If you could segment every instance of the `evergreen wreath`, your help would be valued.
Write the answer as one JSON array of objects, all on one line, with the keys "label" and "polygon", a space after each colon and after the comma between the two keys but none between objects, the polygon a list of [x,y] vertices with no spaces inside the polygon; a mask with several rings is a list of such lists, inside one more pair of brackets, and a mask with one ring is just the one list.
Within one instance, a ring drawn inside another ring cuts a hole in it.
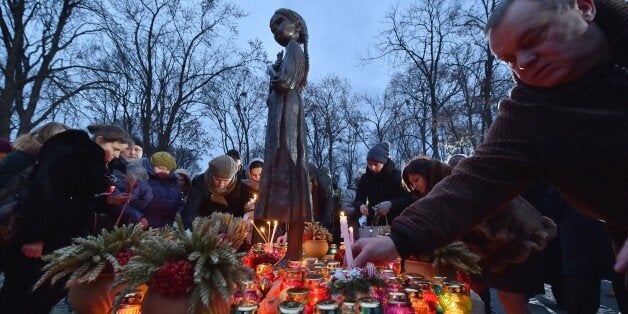
[{"label": "evergreen wreath", "polygon": [[[211,306],[213,297],[220,296],[227,300],[237,288],[244,288],[243,281],[252,275],[251,270],[242,264],[241,259],[245,253],[239,253],[237,250],[246,238],[247,222],[229,214],[215,213],[208,217],[198,217],[193,221],[191,230],[185,230],[178,214],[172,236],[152,236],[142,240],[134,249],[135,255],[118,273],[114,284],[122,284],[126,287],[121,296],[140,285],[147,284],[149,288],[166,297],[174,298],[189,295],[189,303],[188,312],[192,313],[198,310],[209,313],[213,312]],[[114,305],[119,306],[119,297]]]},{"label": "evergreen wreath", "polygon": [[64,277],[69,276],[65,284],[66,288],[79,283],[92,282],[102,273],[119,271],[129,260],[133,254],[131,247],[139,242],[144,235],[144,233],[139,225],[125,225],[120,227],[115,227],[110,231],[103,229],[99,235],[76,238],[72,240],[73,244],[56,250],[49,254],[42,257],[42,260],[49,262],[42,269],[44,273],[35,285],[34,289],[39,287],[48,280],[53,284]]}]

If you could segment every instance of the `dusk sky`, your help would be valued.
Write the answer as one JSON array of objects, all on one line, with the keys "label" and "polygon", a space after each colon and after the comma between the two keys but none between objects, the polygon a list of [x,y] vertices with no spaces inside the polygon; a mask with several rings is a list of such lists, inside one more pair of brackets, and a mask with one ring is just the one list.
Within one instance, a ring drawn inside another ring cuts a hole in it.
[{"label": "dusk sky", "polygon": [[[359,57],[365,55],[370,44],[374,43],[374,37],[382,27],[381,22],[385,11],[398,2],[388,1],[338,0],[312,0],[308,1],[268,0],[261,1],[243,0],[236,0],[232,2],[250,14],[239,22],[240,38],[244,41],[257,38],[263,42],[263,46],[269,57],[273,62],[277,53],[282,50],[281,46],[275,42],[269,29],[269,21],[275,10],[283,7],[291,9],[300,14],[305,19],[310,37],[309,44],[311,70],[309,80],[316,80],[325,75],[332,74],[349,80],[355,92],[382,92],[388,81],[390,73],[385,64],[384,60],[373,61],[365,66],[361,65]],[[410,1],[402,1],[400,5],[406,4]]]}]

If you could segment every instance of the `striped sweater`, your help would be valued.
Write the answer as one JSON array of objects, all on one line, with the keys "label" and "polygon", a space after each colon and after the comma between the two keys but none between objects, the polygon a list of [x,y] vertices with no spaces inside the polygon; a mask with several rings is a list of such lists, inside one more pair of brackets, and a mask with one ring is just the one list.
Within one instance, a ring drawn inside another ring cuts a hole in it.
[{"label": "striped sweater", "polygon": [[551,183],[575,209],[590,216],[606,221],[615,243],[622,245],[628,230],[628,75],[626,68],[628,57],[628,3],[621,0],[596,1],[598,9],[595,21],[605,32],[613,54],[611,62],[594,69],[578,80],[552,88],[535,88],[518,82],[511,92],[511,96],[500,103],[499,114],[492,126],[485,142],[478,147],[473,156],[462,161],[450,176],[436,185],[429,195],[411,205],[393,222],[391,238],[402,256],[427,253],[463,235],[475,225],[485,220],[522,192],[535,181],[544,179]]}]

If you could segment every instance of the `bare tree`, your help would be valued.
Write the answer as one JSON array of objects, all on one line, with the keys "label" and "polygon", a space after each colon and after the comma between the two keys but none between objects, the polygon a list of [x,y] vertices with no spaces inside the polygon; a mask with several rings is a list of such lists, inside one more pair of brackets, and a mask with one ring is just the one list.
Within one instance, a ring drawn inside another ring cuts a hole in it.
[{"label": "bare tree", "polygon": [[448,52],[453,40],[455,40],[454,27],[458,18],[459,4],[444,0],[422,0],[410,5],[406,10],[399,12],[397,7],[391,8],[385,15],[385,25],[374,45],[375,54],[369,55],[365,60],[385,58],[392,64],[404,67],[412,67],[420,71],[425,81],[428,94],[429,94],[431,151],[433,158],[440,158],[438,129],[441,122],[440,111],[458,91],[456,85],[448,83],[449,71],[449,59]]},{"label": "bare tree", "polygon": [[103,92],[97,96],[101,102],[99,110],[111,120],[121,124],[140,135],[148,153],[160,150],[174,150],[178,147],[194,148],[198,151],[204,151],[209,142],[204,131],[203,109],[211,100],[207,91],[214,89],[229,89],[233,86],[220,86],[219,79],[233,71],[244,68],[264,59],[259,42],[251,42],[248,50],[237,47],[233,41],[237,33],[235,21],[244,15],[236,6],[210,1],[129,0],[121,2],[111,0],[102,2],[97,12],[106,35],[102,39],[105,46],[110,47],[101,54],[100,65],[116,75],[109,75],[114,82]]},{"label": "bare tree", "polygon": [[[339,170],[340,166],[334,158],[334,152],[341,139],[344,132],[349,129],[347,124],[343,116],[344,108],[351,107],[350,103],[351,99],[351,87],[348,81],[335,76],[327,76],[316,82],[310,82],[304,93],[304,101],[306,118],[308,122],[308,137],[314,161],[319,166],[326,165],[329,169],[335,184],[339,177]],[[324,162],[323,156],[326,157]]]},{"label": "bare tree", "polygon": [[[42,1],[14,0],[4,0],[0,6],[0,32],[4,49],[0,52],[2,59],[0,66],[5,85],[0,90],[0,136],[9,136],[12,129],[17,128],[18,133],[28,132],[32,127],[48,119],[54,111],[80,93],[100,87],[109,80],[93,79],[95,72],[101,71],[90,66],[91,53],[98,47],[85,47],[77,43],[99,31],[99,27],[90,22],[91,12],[87,2],[82,0]],[[85,77],[92,78],[86,81],[78,80]],[[18,118],[13,124],[11,118]]]},{"label": "bare tree", "polygon": [[215,125],[221,132],[221,146],[224,151],[235,148],[244,153],[242,158],[246,163],[254,156],[260,156],[264,145],[265,124],[267,115],[266,99],[268,95],[268,81],[254,75],[249,68],[242,68],[224,75],[218,82],[217,87],[212,89],[209,98],[213,100],[207,104],[206,109],[213,118],[209,125]]},{"label": "bare tree", "polygon": [[480,132],[480,142],[482,142],[486,133],[494,118],[497,109],[496,102],[506,95],[506,90],[512,86],[512,80],[509,79],[509,72],[496,59],[492,53],[483,32],[487,20],[498,1],[496,0],[474,0],[466,3],[467,7],[463,11],[461,23],[458,28],[460,33],[465,39],[464,41],[473,45],[473,58],[466,61],[466,65],[473,65],[465,69],[466,75],[470,75],[475,80],[474,84],[478,84],[479,90],[479,100],[481,103],[480,115],[481,119]]}]

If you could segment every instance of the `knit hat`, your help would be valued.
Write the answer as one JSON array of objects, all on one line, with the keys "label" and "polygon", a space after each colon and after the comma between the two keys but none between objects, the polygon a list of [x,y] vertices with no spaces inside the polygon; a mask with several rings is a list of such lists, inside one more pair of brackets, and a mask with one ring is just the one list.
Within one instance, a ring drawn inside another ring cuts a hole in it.
[{"label": "knit hat", "polygon": [[170,154],[164,151],[160,151],[153,154],[150,159],[151,163],[154,167],[158,167],[162,166],[169,170],[169,171],[173,171],[176,167],[176,161],[174,157]]},{"label": "knit hat", "polygon": [[367,156],[367,160],[371,160],[379,162],[383,164],[386,164],[388,160],[389,156],[389,143],[387,142],[382,142],[377,144],[370,149]]},{"label": "knit hat", "polygon": [[186,169],[180,168],[179,168],[174,171],[175,174],[181,174],[185,176],[189,179],[191,178],[189,174]]},{"label": "knit hat", "polygon": [[212,175],[213,176],[218,178],[225,179],[233,178],[238,170],[238,165],[234,159],[226,155],[222,155],[215,158],[209,162],[209,168]]},{"label": "knit hat", "polygon": [[132,137],[134,144],[134,145],[142,147],[144,146],[142,141],[139,137],[135,136],[132,136]]}]

